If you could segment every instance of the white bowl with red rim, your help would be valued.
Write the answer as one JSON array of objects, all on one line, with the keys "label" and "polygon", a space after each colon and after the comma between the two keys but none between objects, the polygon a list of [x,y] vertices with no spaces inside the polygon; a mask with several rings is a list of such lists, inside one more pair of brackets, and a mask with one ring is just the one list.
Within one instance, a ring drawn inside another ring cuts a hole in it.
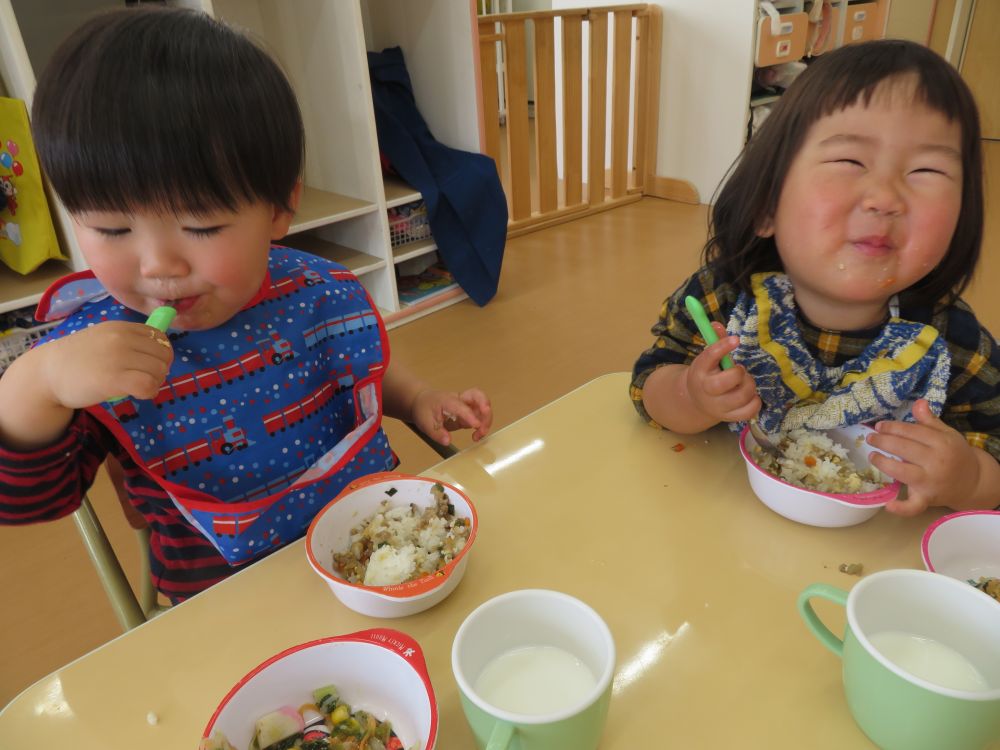
[{"label": "white bowl with red rim", "polygon": [[[402,617],[423,611],[442,601],[458,584],[464,575],[469,553],[478,531],[478,520],[475,509],[468,497],[457,487],[429,478],[398,473],[375,473],[351,483],[316,515],[307,531],[305,547],[310,565],[329,586],[335,596],[350,609],[369,616],[383,618]],[[468,538],[462,550],[443,569],[413,581],[391,586],[372,587],[349,582],[333,565],[333,554],[349,550],[351,530],[376,513],[383,500],[388,500],[392,508],[412,503],[420,508],[432,507],[436,501],[430,490],[437,484],[441,484],[454,507],[456,516],[468,519],[470,526]]]},{"label": "white bowl with red rim", "polygon": [[[796,522],[819,527],[842,527],[860,524],[873,516],[899,493],[901,483],[894,481],[873,492],[850,494],[830,493],[798,487],[779,478],[761,468],[754,459],[752,449],[758,447],[747,426],[741,433],[739,444],[741,453],[745,461],[750,485],[757,497],[774,512]],[[875,430],[865,425],[853,425],[824,431],[826,435],[845,448],[852,463],[861,470],[868,467],[870,453],[879,452],[864,439]]]},{"label": "white bowl with red rim", "polygon": [[929,526],[924,533],[921,542],[921,552],[924,564],[927,569],[959,580],[977,582],[980,577],[1000,578],[1000,511],[988,510],[975,510],[958,512],[943,516]]},{"label": "white bowl with red rim", "polygon": [[269,658],[240,679],[217,706],[203,732],[203,737],[209,737],[220,731],[235,748],[250,747],[257,719],[285,706],[297,707],[313,702],[312,691],[332,684],[337,688],[340,698],[354,711],[363,709],[382,721],[388,720],[404,748],[417,747],[428,750],[434,749],[438,730],[438,708],[422,652],[416,641],[406,634],[392,629],[372,629],[313,641],[291,647]]}]

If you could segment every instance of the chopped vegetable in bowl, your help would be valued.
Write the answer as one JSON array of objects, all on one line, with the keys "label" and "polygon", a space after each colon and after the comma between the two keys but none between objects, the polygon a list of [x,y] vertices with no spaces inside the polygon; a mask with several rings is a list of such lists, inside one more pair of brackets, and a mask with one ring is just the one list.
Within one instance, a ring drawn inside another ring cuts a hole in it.
[{"label": "chopped vegetable in bowl", "polygon": [[[299,707],[284,706],[258,719],[255,725],[254,735],[248,750],[403,750],[402,743],[393,731],[390,721],[377,719],[365,710],[352,710],[348,704],[340,700],[336,687],[330,685],[313,691],[313,702]],[[211,736],[202,740],[198,750],[237,750],[228,741],[222,732],[217,731]]]}]

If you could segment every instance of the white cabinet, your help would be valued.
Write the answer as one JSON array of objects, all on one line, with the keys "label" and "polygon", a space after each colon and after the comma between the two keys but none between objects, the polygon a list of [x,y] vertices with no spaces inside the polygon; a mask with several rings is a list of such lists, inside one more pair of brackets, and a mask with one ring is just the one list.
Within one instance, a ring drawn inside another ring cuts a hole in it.
[{"label": "white cabinet", "polygon": [[[356,272],[391,327],[465,297],[457,288],[409,308],[398,301],[397,264],[436,251],[432,240],[391,247],[386,209],[418,199],[420,194],[397,180],[382,180],[366,52],[400,45],[413,81],[417,104],[439,142],[470,151],[480,151],[474,10],[471,0],[409,0],[405,3],[375,0],[185,0],[175,3],[202,10],[249,32],[279,61],[296,91],[307,132],[303,198],[285,244],[336,260]],[[54,46],[44,30],[64,36],[69,15],[77,24],[87,13],[110,7],[106,1],[58,0],[0,0],[0,74],[10,95],[30,101],[35,82],[34,65],[42,65]],[[64,273],[86,267],[74,242],[65,210],[51,200],[68,262],[47,264],[26,278],[0,267],[0,312],[34,303],[47,285]],[[69,10],[62,14],[53,9],[61,4]]]}]

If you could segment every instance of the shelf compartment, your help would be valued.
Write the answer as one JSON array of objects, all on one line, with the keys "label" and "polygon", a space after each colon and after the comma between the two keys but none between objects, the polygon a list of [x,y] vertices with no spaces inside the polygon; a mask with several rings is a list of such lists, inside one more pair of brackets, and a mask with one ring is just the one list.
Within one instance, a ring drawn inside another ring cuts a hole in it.
[{"label": "shelf compartment", "polygon": [[435,251],[437,247],[432,237],[400,245],[392,248],[393,258],[393,263],[397,264],[426,254]]},{"label": "shelf compartment", "polygon": [[305,185],[303,191],[299,206],[288,233],[293,234],[366,214],[376,210],[377,204],[367,201],[312,187]]},{"label": "shelf compartment", "polygon": [[416,190],[399,178],[384,174],[383,179],[387,208],[391,208],[422,199],[421,193]]},{"label": "shelf compartment", "polygon": [[0,264],[0,313],[35,305],[49,286],[62,277],[73,271],[65,262],[50,260],[28,275],[21,275]]},{"label": "shelf compartment", "polygon": [[281,242],[289,247],[307,252],[341,264],[358,276],[383,268],[387,265],[384,260],[337,243],[307,234],[299,234],[285,237]]}]

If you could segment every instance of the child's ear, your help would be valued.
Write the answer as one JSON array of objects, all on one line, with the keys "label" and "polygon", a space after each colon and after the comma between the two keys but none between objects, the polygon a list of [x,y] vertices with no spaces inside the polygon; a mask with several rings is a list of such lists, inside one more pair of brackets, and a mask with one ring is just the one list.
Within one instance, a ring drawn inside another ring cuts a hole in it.
[{"label": "child's ear", "polygon": [[757,237],[766,238],[774,236],[774,226],[773,217],[767,216],[759,223],[756,229],[756,233]]},{"label": "child's ear", "polygon": [[288,201],[291,211],[287,211],[279,206],[275,206],[272,221],[272,225],[271,240],[278,240],[286,236],[299,204],[301,198],[303,186],[301,180],[296,182]]}]

